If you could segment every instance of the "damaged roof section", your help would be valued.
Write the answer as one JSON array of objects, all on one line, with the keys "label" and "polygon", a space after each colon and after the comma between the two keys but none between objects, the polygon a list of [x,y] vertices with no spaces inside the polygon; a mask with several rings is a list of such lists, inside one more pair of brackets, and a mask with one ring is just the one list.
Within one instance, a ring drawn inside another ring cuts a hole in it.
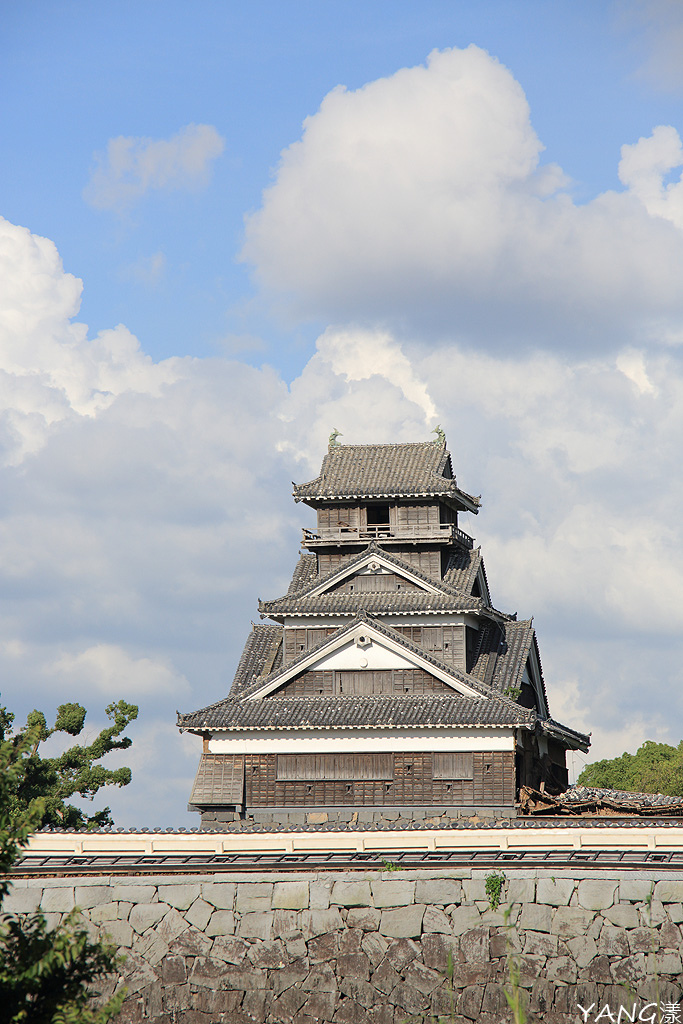
[{"label": "damaged roof section", "polygon": [[683,817],[683,798],[651,793],[642,793],[578,786],[572,786],[557,797],[525,786],[520,790],[520,813],[531,816],[556,816],[579,817],[583,816],[616,817],[632,816],[655,817],[666,815]]}]

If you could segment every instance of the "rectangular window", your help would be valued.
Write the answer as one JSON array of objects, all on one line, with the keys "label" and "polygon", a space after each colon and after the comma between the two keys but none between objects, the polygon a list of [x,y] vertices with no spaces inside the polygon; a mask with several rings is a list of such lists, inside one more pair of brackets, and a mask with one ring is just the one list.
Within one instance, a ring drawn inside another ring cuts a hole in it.
[{"label": "rectangular window", "polygon": [[277,754],[277,781],[294,780],[394,780],[394,755],[390,753],[370,753],[366,754]]},{"label": "rectangular window", "polygon": [[433,756],[433,778],[451,780],[473,780],[473,754],[469,752],[435,752]]}]

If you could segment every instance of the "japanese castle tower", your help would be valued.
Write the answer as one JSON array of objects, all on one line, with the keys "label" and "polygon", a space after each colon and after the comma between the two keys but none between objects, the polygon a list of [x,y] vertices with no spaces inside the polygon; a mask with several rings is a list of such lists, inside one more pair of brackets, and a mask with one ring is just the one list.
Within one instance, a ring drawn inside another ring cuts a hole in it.
[{"label": "japanese castle tower", "polygon": [[459,817],[511,817],[521,785],[559,793],[567,786],[566,749],[587,750],[590,738],[554,721],[550,714],[533,623],[499,611],[493,606],[480,549],[458,525],[459,513],[478,514],[481,500],[458,488],[442,430],[435,442],[381,445],[340,445],[333,434],[318,478],[294,487],[294,498],[317,511],[317,527],[304,530],[303,547],[286,596],[258,603],[264,624],[252,626],[228,697],[200,710],[178,716],[178,727],[203,737],[203,750],[189,805],[201,812],[203,828],[221,828],[238,819],[285,825],[330,822],[449,822]]}]

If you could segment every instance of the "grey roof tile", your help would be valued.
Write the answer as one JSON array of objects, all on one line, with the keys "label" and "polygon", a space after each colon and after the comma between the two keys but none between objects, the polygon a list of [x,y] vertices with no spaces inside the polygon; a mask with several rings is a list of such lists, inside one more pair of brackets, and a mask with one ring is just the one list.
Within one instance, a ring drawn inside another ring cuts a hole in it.
[{"label": "grey roof tile", "polygon": [[227,754],[202,753],[189,802],[199,806],[242,804],[244,786],[244,758]]},{"label": "grey roof tile", "polygon": [[481,499],[467,494],[459,489],[453,476],[450,455],[443,446],[442,441],[376,445],[342,445],[330,447],[323,460],[320,475],[313,480],[293,487],[295,500],[330,499],[358,497],[436,496],[448,497],[462,507],[477,512]]},{"label": "grey roof tile", "polygon": [[309,729],[374,728],[401,729],[414,727],[441,728],[456,726],[470,727],[487,726],[534,728],[537,714],[508,701],[473,697],[430,695],[408,696],[357,696],[270,698],[259,700],[225,700],[205,710],[179,716],[178,725],[186,729],[269,729],[286,728]]},{"label": "grey roof tile", "polygon": [[296,566],[288,590],[288,594],[291,595],[306,588],[318,579],[318,575],[317,558],[316,554],[302,553]]},{"label": "grey roof tile", "polygon": [[[324,614],[326,609],[341,608],[340,614],[347,614],[355,608],[365,607],[370,610],[370,606],[362,602],[364,597],[374,595],[345,595],[349,601],[337,605],[329,602],[334,598],[341,599],[342,595],[325,594],[318,597],[311,594],[322,586],[331,587],[345,576],[370,553],[376,552],[398,570],[408,573],[425,584],[432,592],[436,589],[440,594],[428,593],[426,597],[435,600],[434,610],[479,610],[487,607],[483,599],[471,597],[471,590],[462,589],[451,581],[433,579],[398,555],[386,550],[373,541],[360,552],[350,557],[341,565],[321,576],[310,575],[307,581],[293,590],[291,585],[286,596],[271,601],[259,602],[259,611],[263,614]],[[415,589],[408,594],[385,594],[384,597],[396,599],[379,605],[380,594],[372,605],[372,610],[384,608],[409,611],[411,599],[418,607],[427,607],[420,591]],[[297,578],[297,584],[305,577],[302,570]],[[443,596],[445,600],[438,604],[439,595]],[[495,612],[497,617],[504,617],[503,613]],[[475,567],[473,579],[477,577]]]},{"label": "grey roof tile", "polygon": [[238,695],[251,685],[255,679],[261,675],[266,667],[268,673],[275,671],[281,666],[282,654],[281,649],[282,645],[283,627],[278,625],[254,625],[247,638],[230,691],[233,696]]},{"label": "grey roof tile", "polygon": [[370,613],[387,615],[424,614],[432,612],[456,612],[482,609],[482,602],[476,598],[410,591],[397,593],[387,592],[348,594],[327,594],[311,597],[284,597],[272,602],[259,602],[259,610],[261,614],[272,616],[356,615],[360,609]]},{"label": "grey roof tile", "polygon": [[445,584],[464,594],[471,594],[482,560],[481,547],[469,550],[458,546],[449,556],[443,578]]}]

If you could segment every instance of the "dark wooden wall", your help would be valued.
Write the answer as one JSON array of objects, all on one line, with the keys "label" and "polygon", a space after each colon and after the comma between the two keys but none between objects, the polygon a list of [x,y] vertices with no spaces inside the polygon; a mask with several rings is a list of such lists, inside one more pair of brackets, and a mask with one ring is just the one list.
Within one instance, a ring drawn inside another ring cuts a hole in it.
[{"label": "dark wooden wall", "polygon": [[[439,660],[464,669],[466,664],[465,645],[465,627],[460,625],[440,626],[397,626],[393,627],[411,642]],[[336,627],[300,628],[288,628],[284,628],[283,665],[289,665],[304,652],[313,648],[336,631]],[[470,640],[470,647],[476,643],[477,631],[472,631],[474,635]]]},{"label": "dark wooden wall", "polygon": [[[398,752],[393,755],[393,778],[379,778],[358,777],[361,769],[355,769],[352,778],[320,778],[321,769],[313,766],[308,770],[301,761],[297,770],[309,777],[299,779],[291,778],[291,766],[287,765],[278,770],[278,758],[294,758],[302,755],[255,754],[245,755],[246,806],[260,807],[363,806],[440,805],[511,806],[515,799],[515,769],[513,752],[475,752],[471,754],[471,778],[434,778],[433,754],[429,752]],[[373,770],[373,759],[379,755],[365,754],[353,756],[367,761],[366,775],[379,774]],[[437,774],[444,774],[442,764],[437,766]],[[462,775],[462,762],[459,770]]]},{"label": "dark wooden wall", "polygon": [[393,669],[391,670],[328,670],[304,672],[271,694],[270,697],[314,696],[340,694],[354,695],[385,694],[421,694],[431,692],[453,693],[453,690],[440,680],[421,669]]},{"label": "dark wooden wall", "polygon": [[[387,551],[394,554],[430,578],[439,581],[442,577],[442,558],[441,551],[437,549],[417,549],[409,545],[392,544],[387,546]],[[336,550],[318,552],[318,565],[320,574],[325,575],[337,569],[351,558],[358,554],[365,548],[362,544],[356,549],[340,551]]]}]

